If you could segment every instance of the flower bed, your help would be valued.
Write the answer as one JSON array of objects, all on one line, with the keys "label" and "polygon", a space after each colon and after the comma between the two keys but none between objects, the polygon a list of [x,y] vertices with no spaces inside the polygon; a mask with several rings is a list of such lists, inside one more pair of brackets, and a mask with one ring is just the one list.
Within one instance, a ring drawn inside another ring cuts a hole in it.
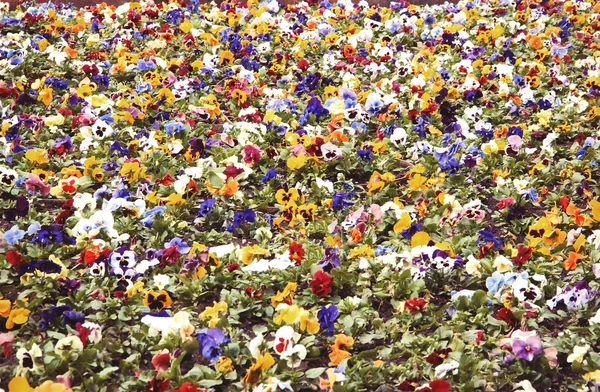
[{"label": "flower bed", "polygon": [[600,81],[600,6],[591,2],[517,2],[504,0],[426,6],[392,3],[390,8],[342,2],[300,3],[281,9],[276,2],[214,5],[145,2],[77,9],[46,4],[0,11],[0,214],[0,386],[10,391],[206,391],[211,390],[296,391],[550,391],[595,389],[600,382],[598,278],[600,274],[600,209],[597,160]]}]

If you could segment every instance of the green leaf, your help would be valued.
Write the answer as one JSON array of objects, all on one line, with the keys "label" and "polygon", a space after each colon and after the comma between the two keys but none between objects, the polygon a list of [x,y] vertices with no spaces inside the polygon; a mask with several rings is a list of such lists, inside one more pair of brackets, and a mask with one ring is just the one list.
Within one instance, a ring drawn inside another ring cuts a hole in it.
[{"label": "green leaf", "polygon": [[314,368],[310,369],[305,372],[305,376],[309,379],[313,379],[318,377],[322,375],[325,372],[326,368],[322,367],[318,367],[320,368]]},{"label": "green leaf", "polygon": [[222,384],[222,380],[215,380],[205,379],[197,382],[198,385],[205,387],[210,387]]},{"label": "green leaf", "polygon": [[215,173],[213,172],[209,172],[207,173],[209,181],[210,182],[212,187],[217,188],[221,188],[224,184],[223,180]]},{"label": "green leaf", "polygon": [[104,369],[96,375],[101,379],[105,379],[108,378],[109,375],[115,372],[120,369],[120,368],[116,366],[111,366],[113,367],[108,367]]}]

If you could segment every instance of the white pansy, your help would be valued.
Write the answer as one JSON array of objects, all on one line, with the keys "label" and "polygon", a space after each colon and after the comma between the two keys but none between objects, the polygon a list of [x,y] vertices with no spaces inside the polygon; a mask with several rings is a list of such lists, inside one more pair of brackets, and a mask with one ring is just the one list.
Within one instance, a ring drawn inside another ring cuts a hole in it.
[{"label": "white pansy", "polygon": [[165,289],[170,283],[170,278],[168,275],[162,274],[158,274],[153,277],[154,285],[160,290]]},{"label": "white pansy", "polygon": [[573,363],[577,362],[579,363],[583,363],[584,359],[583,359],[588,352],[590,348],[590,346],[586,344],[585,346],[576,346],[573,348],[573,352],[567,357],[567,362],[569,363]]},{"label": "white pansy", "polygon": [[457,374],[459,365],[458,361],[452,360],[448,361],[450,362],[444,363],[435,367],[435,377],[437,378],[441,378],[445,377],[448,373],[453,374]]},{"label": "white pansy", "polygon": [[173,184],[174,189],[176,193],[180,194],[184,194],[186,191],[188,185],[191,178],[189,176],[185,175],[181,175],[179,176],[178,176],[176,181]]},{"label": "white pansy", "polygon": [[56,354],[62,356],[68,353],[78,353],[82,352],[84,348],[82,343],[78,336],[69,336],[61,339],[57,342],[54,350]]},{"label": "white pansy", "polygon": [[469,275],[476,276],[481,276],[480,267],[481,269],[481,264],[480,260],[476,259],[473,255],[469,255],[467,259],[468,259],[467,263],[465,265],[465,270]]}]

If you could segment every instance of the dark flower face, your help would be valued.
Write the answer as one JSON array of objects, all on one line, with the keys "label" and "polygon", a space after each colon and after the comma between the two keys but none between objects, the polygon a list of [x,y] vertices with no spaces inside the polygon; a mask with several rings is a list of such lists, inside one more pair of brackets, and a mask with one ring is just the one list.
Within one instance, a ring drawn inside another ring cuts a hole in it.
[{"label": "dark flower face", "polygon": [[9,222],[13,222],[17,217],[26,217],[29,211],[29,202],[25,196],[21,195],[16,198],[15,204],[13,208],[9,208],[4,211],[4,215],[5,219]]},{"label": "dark flower face", "polygon": [[32,273],[36,271],[49,274],[59,273],[63,270],[61,266],[49,260],[44,259],[40,260],[36,260],[22,266],[19,271],[19,276],[23,275],[27,273]]},{"label": "dark flower face", "polygon": [[26,369],[33,369],[34,365],[34,362],[32,357],[30,353],[26,352],[27,353],[24,353],[20,363],[21,367],[25,368]]}]

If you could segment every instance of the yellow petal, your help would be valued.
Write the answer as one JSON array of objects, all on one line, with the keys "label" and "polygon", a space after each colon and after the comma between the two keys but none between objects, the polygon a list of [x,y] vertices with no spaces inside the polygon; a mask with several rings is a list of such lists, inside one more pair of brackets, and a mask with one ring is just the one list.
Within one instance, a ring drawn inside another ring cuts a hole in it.
[{"label": "yellow petal", "polygon": [[413,236],[411,240],[411,245],[413,248],[419,246],[424,246],[428,245],[431,240],[432,242],[432,240],[428,233],[424,232],[418,232],[413,235]]},{"label": "yellow petal", "polygon": [[300,316],[300,310],[298,306],[296,305],[291,305],[291,306],[284,310],[282,310],[282,313],[283,321],[288,324],[292,324],[298,321]]},{"label": "yellow petal", "polygon": [[395,233],[397,233],[407,229],[411,226],[412,221],[410,215],[407,213],[402,213],[400,218],[398,222],[395,224],[393,229]]},{"label": "yellow petal", "polygon": [[600,202],[599,202],[596,200],[592,200],[590,203],[590,204],[592,208],[592,215],[595,221],[600,221]]},{"label": "yellow petal", "polygon": [[270,353],[266,352],[262,359],[260,368],[261,370],[265,370],[269,368],[275,364],[275,362],[273,358]]},{"label": "yellow petal", "polygon": [[9,382],[8,387],[9,392],[34,392],[34,390],[29,384],[26,378],[22,376],[19,376],[14,378]]},{"label": "yellow petal", "polygon": [[580,235],[573,245],[574,248],[576,252],[579,252],[580,248],[584,245],[586,241],[586,237],[584,235]]},{"label": "yellow petal", "polygon": [[180,24],[179,28],[186,34],[191,30],[192,26],[192,24],[189,19],[185,19],[183,23]]}]

